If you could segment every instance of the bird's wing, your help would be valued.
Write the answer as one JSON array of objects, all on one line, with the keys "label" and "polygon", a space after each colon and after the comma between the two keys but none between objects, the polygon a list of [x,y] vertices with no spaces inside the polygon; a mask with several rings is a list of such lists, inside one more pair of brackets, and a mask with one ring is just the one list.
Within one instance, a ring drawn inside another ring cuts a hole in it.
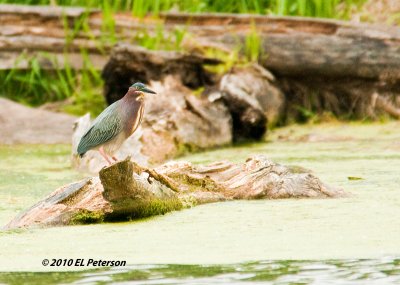
[{"label": "bird's wing", "polygon": [[114,103],[106,109],[98,116],[89,129],[81,139],[77,150],[78,154],[82,155],[89,150],[106,142],[112,139],[118,135],[122,130],[122,125],[121,118],[116,110],[118,106]]}]

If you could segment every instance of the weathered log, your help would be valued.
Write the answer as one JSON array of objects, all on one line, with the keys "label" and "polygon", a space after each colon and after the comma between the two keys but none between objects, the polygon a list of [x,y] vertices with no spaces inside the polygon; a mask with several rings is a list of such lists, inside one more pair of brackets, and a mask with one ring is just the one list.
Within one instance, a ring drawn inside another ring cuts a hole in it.
[{"label": "weathered log", "polygon": [[82,69],[86,57],[81,54],[82,49],[89,51],[88,55],[94,67],[99,69],[103,68],[107,58],[106,52],[110,46],[100,46],[97,39],[90,38],[94,36],[99,37],[99,31],[95,31],[90,35],[79,31],[74,31],[74,27],[81,26],[84,21],[90,17],[96,17],[101,14],[98,10],[75,7],[39,6],[16,5],[8,4],[0,4],[0,38],[0,69],[26,69],[30,68],[29,63],[32,59],[38,59],[42,68],[47,69],[56,69],[64,66],[64,60],[68,57],[68,65],[75,69]]},{"label": "weathered log", "polygon": [[247,15],[221,14],[202,14],[164,13],[164,21],[168,24],[183,24],[188,23],[197,31],[201,29],[204,33],[195,35],[231,45],[237,45],[237,39],[244,36],[252,29],[257,33],[261,40],[264,57],[262,55],[262,64],[271,71],[280,75],[302,76],[306,74],[345,77],[349,76],[363,78],[400,79],[400,28],[394,27],[347,22],[335,20],[295,17],[282,17]]},{"label": "weathered log", "polygon": [[[318,75],[330,77],[352,77],[380,79],[400,79],[400,73],[400,32],[399,28],[339,21],[293,17],[280,17],[249,15],[164,13],[159,19],[149,16],[142,20],[133,17],[125,13],[115,14],[116,35],[120,41],[134,38],[138,31],[149,30],[154,30],[162,24],[166,34],[179,26],[184,26],[195,38],[193,43],[201,44],[205,42],[214,43],[220,43],[230,46],[237,46],[238,39],[242,39],[250,32],[255,30],[261,40],[264,54],[262,64],[276,74],[289,76]],[[42,6],[38,7],[14,5],[0,5],[0,23],[3,28],[0,35],[13,36],[32,36],[31,44],[24,45],[25,50],[39,42],[34,37],[54,37],[63,39],[67,37],[65,33],[65,24],[62,19],[66,14],[69,28],[73,30],[74,26],[80,21],[86,21],[91,30],[91,36],[84,33],[75,33],[73,38],[68,42],[71,48],[89,45],[95,53],[96,42],[91,42],[91,38],[100,39],[101,35],[101,13],[96,10],[90,10]],[[103,51],[111,47],[104,46]],[[7,49],[13,48],[6,45]]]},{"label": "weathered log", "polygon": [[[153,165],[185,153],[191,151],[226,145],[232,143],[232,125],[230,113],[222,102],[211,102],[206,98],[201,98],[194,95],[191,90],[181,85],[180,81],[173,77],[169,76],[164,78],[163,82],[150,82],[150,87],[159,94],[146,96],[146,102],[144,118],[140,127],[124,144],[116,156],[123,159],[129,154],[134,161],[143,165]],[[80,169],[96,174],[107,162],[95,151],[90,151],[81,160],[74,154],[74,165]],[[78,121],[75,127],[72,145],[73,152],[75,152],[80,139],[90,125],[90,116],[85,116]],[[125,94],[126,90],[118,95]]]},{"label": "weathered log", "polygon": [[227,74],[223,76],[219,84],[219,89],[224,102],[230,111],[233,121],[233,135],[235,140],[252,138],[259,139],[265,135],[267,127],[267,123],[272,124],[276,123],[283,116],[283,112],[285,100],[284,94],[275,86],[275,79],[273,75],[260,66],[254,64],[244,68],[234,68]]},{"label": "weathered log", "polygon": [[27,107],[4,98],[0,98],[0,144],[13,144],[17,143],[34,144],[44,144],[65,143],[69,143],[72,135],[72,125],[77,118],[66,114],[54,113],[49,111],[31,108]]},{"label": "weathered log", "polygon": [[286,103],[286,108],[284,112],[286,121],[306,121],[312,116],[326,112],[330,113],[338,117],[348,119],[366,119],[364,118],[376,119],[383,116],[387,116],[398,118],[396,114],[400,114],[400,81],[388,82],[357,78],[331,78],[314,76],[294,77],[283,77],[277,76],[278,87],[285,93]]},{"label": "weathered log", "polygon": [[196,89],[205,85],[212,85],[215,81],[212,73],[208,72],[204,69],[204,64],[217,64],[222,62],[218,60],[205,58],[201,56],[191,55],[184,53],[169,51],[151,51],[129,44],[120,44],[113,48],[110,59],[104,68],[102,75],[105,81],[105,95],[108,103],[110,104],[121,98],[132,83],[138,81],[147,83],[151,81],[162,81],[167,75],[173,75],[184,85],[192,89]]},{"label": "weathered log", "polygon": [[299,173],[288,167],[274,163],[263,156],[257,156],[247,159],[245,163],[235,164],[228,162],[218,162],[203,166],[196,166],[187,162],[171,162],[153,169],[139,166],[128,159],[101,170],[98,177],[94,177],[61,187],[47,197],[19,215],[5,226],[6,229],[35,226],[45,226],[66,225],[121,220],[134,219],[161,214],[187,207],[191,207],[199,204],[237,199],[313,198],[342,197],[347,195],[342,189],[329,186],[320,181],[317,177],[310,173]]}]

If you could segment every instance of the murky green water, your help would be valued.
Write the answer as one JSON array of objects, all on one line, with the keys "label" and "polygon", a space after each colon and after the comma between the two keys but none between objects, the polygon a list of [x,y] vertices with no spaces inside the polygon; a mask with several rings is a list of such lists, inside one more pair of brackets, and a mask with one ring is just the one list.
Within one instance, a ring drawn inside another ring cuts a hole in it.
[{"label": "murky green water", "polygon": [[388,257],[376,260],[331,260],[323,262],[317,261],[262,261],[237,264],[215,265],[136,265],[119,268],[71,272],[33,273],[0,273],[0,282],[8,284],[124,284],[161,284],[183,284],[187,285],[212,284],[361,284],[398,284],[400,280],[400,260]]},{"label": "murky green water", "polygon": [[[92,279],[106,281],[136,280],[149,277],[151,281],[136,284],[208,284],[210,280],[221,283],[249,282],[258,280],[275,282],[282,284],[292,282],[324,284],[325,279],[340,284],[359,280],[393,281],[393,274],[398,274],[400,251],[400,140],[399,123],[392,122],[385,124],[334,124],[315,126],[290,127],[278,130],[269,136],[270,142],[247,145],[213,151],[182,158],[198,163],[204,163],[220,159],[242,161],[252,153],[262,153],[280,163],[302,166],[311,169],[326,182],[345,188],[353,197],[342,199],[267,200],[259,201],[240,201],[210,204],[136,222],[0,232],[0,269],[5,270],[54,270],[40,265],[43,258],[93,258],[126,260],[128,264],[202,264],[202,266],[168,265],[135,266],[90,272],[53,274],[45,278],[66,278],[64,283],[75,281],[85,284],[90,283]],[[26,146],[10,147],[0,146],[0,224],[4,224],[21,210],[29,206],[58,186],[77,179],[80,175],[71,170],[68,162],[69,146]],[[15,283],[23,274],[4,275],[0,276],[0,282]],[[41,280],[42,275],[36,273],[33,280]],[[294,259],[315,261],[285,261]],[[363,178],[349,181],[348,177]]]}]

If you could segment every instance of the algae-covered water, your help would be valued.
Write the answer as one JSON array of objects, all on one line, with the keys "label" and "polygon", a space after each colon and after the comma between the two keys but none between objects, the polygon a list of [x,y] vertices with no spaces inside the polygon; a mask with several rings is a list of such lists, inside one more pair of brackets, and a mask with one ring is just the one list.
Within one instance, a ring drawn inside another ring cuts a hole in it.
[{"label": "algae-covered water", "polygon": [[174,284],[191,285],[227,284],[340,284],[358,284],[363,285],[367,284],[378,285],[398,284],[400,280],[400,260],[388,257],[375,260],[360,260],[356,259],[346,260],[312,261],[261,261],[236,264],[210,265],[181,265],[177,264],[159,265],[133,265],[122,268],[110,268],[93,270],[68,272],[34,273],[30,272],[12,273],[0,273],[0,282],[7,284],[118,284],[156,285]]},{"label": "algae-covered water", "polygon": [[[209,204],[144,220],[122,223],[21,230],[0,233],[0,269],[4,271],[13,270],[37,271],[50,270],[72,270],[68,267],[54,268],[41,266],[43,258],[75,258],[113,260],[126,260],[130,267],[75,273],[63,273],[46,277],[36,274],[34,278],[51,278],[62,275],[64,279],[85,284],[90,280],[113,281],[152,279],[138,284],[208,284],[210,280],[222,283],[248,282],[257,280],[283,283],[329,280],[344,284],[340,280],[355,281],[360,280],[391,281],[399,274],[400,234],[400,124],[396,122],[381,124],[351,124],[333,123],[314,126],[292,126],[277,130],[268,136],[268,142],[249,144],[201,153],[181,158],[196,163],[205,163],[221,159],[239,162],[254,153],[263,154],[280,163],[301,166],[312,170],[325,182],[342,187],[353,195],[349,198],[323,199],[239,201]],[[83,177],[69,167],[69,145],[49,146],[0,146],[0,224],[5,224],[20,211],[30,206],[59,186]],[[23,274],[1,274],[0,282],[15,283]]]}]

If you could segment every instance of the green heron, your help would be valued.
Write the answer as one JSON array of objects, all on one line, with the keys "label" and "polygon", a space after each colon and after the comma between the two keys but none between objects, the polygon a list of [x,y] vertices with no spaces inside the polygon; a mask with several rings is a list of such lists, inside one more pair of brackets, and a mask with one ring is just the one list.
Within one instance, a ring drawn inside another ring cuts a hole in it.
[{"label": "green heron", "polygon": [[120,147],[127,138],[133,134],[140,124],[142,120],[144,111],[144,93],[149,93],[156,94],[155,92],[149,89],[143,84],[143,83],[137,82],[139,83],[132,84],[123,98],[115,102],[106,108],[93,122],[91,126],[86,132],[81,139],[78,146],[77,151],[81,158],[88,151],[93,149],[99,151],[109,164],[113,164],[109,156],[115,161],[117,161],[114,154]]}]

